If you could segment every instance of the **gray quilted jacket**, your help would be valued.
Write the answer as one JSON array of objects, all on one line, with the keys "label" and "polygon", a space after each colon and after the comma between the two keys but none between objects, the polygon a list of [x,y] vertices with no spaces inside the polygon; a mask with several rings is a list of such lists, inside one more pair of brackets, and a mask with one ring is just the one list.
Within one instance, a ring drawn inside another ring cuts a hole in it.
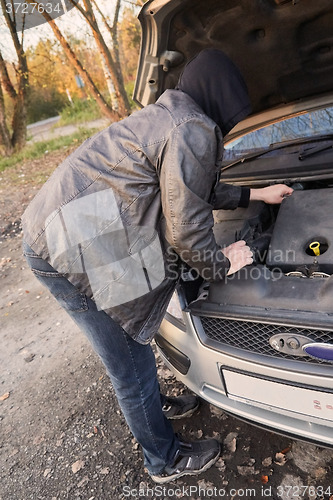
[{"label": "gray quilted jacket", "polygon": [[96,302],[98,308],[105,311],[140,343],[148,343],[157,331],[179,277],[179,265],[182,260],[195,269],[208,281],[222,280],[230,264],[220,250],[214,238],[212,208],[234,209],[239,205],[244,194],[242,188],[218,183],[218,175],[223,151],[221,131],[187,94],[176,90],[167,90],[155,104],[150,105],[88,139],[57,168],[30,204],[23,216],[24,239],[33,250]]}]

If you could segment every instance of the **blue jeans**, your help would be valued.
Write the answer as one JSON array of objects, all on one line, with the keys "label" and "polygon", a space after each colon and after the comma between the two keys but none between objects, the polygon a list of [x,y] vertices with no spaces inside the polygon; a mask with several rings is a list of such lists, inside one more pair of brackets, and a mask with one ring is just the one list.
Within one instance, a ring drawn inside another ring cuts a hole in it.
[{"label": "blue jeans", "polygon": [[143,449],[145,465],[151,474],[159,474],[165,466],[172,462],[179,445],[171,424],[165,417],[162,411],[163,397],[160,393],[156,368],[155,357],[150,345],[142,345],[135,341],[115,322],[103,311],[97,310],[95,303],[83,294],[44,260],[33,252],[29,246],[24,244],[23,248],[25,257],[30,267],[40,282],[49,289],[52,294],[85,334],[105,366],[114,388],[120,406],[131,431]]}]

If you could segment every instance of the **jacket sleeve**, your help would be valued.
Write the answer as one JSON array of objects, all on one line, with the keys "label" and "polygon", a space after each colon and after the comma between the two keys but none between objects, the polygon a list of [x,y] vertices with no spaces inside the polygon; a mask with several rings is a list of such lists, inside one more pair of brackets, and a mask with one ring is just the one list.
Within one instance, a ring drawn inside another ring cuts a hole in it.
[{"label": "jacket sleeve", "polygon": [[228,210],[232,210],[236,208],[241,207],[245,208],[249,206],[250,193],[250,189],[245,187],[236,186],[228,184],[220,183],[216,187],[212,196],[211,202],[214,210],[223,209]]},{"label": "jacket sleeve", "polygon": [[210,202],[211,194],[216,179],[217,165],[217,142],[214,128],[211,123],[202,122],[199,118],[193,118],[173,129],[167,141],[160,159],[160,181],[162,208],[165,219],[165,235],[169,244],[188,265],[196,270],[206,281],[219,281],[224,277],[230,266],[229,260],[224,256],[216,242],[213,231],[214,222],[212,213],[213,207]]}]

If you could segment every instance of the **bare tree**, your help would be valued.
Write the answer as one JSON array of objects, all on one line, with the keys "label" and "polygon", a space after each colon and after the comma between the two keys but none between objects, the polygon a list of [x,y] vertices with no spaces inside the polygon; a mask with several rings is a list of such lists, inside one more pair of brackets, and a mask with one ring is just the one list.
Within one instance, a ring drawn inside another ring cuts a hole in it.
[{"label": "bare tree", "polygon": [[96,8],[102,17],[104,23],[111,35],[112,41],[112,52],[108,47],[99,27],[93,8],[92,4],[90,0],[83,0],[84,8],[74,0],[71,1],[79,11],[87,22],[92,31],[96,44],[100,53],[104,59],[108,72],[110,73],[114,88],[120,115],[124,116],[130,113],[130,106],[124,84],[119,57],[118,32],[118,21],[121,3],[121,0],[117,0],[116,3],[113,23],[111,27],[106,18],[99,7],[97,5],[96,0],[92,0]]},{"label": "bare tree", "polygon": [[[22,29],[21,41],[16,30],[15,15],[12,20],[6,8],[6,0],[0,0],[2,10],[17,56],[17,63],[12,65],[15,70],[16,82],[16,86],[11,80],[8,73],[6,64],[0,52],[0,81],[2,88],[0,99],[0,112],[1,130],[0,134],[7,153],[14,149],[19,149],[23,147],[26,141],[27,104],[27,100],[29,89],[28,70],[26,56],[23,48],[24,34],[24,26]],[[10,140],[10,148],[8,142],[8,129],[6,126],[4,101],[3,98],[3,89],[7,92],[14,105],[12,124],[13,131]]]},{"label": "bare tree", "polygon": [[[68,59],[87,86],[89,90],[99,106],[103,114],[113,120],[117,120],[121,117],[119,113],[110,107],[96,86],[88,71],[84,68],[66,39],[63,35],[53,19],[43,8],[41,13],[46,21],[47,21],[55,36],[61,45]],[[27,3],[36,4],[33,0],[27,0]]]},{"label": "bare tree", "polygon": [[[8,156],[12,153],[13,147],[11,142],[11,138],[9,130],[7,126],[6,117],[6,113],[3,93],[1,83],[0,86],[0,144],[4,149],[4,153]],[[0,57],[2,57],[1,55],[0,53]]]},{"label": "bare tree", "polygon": [[[71,0],[84,18],[92,31],[95,41],[108,73],[111,77],[117,102],[117,110],[113,109],[106,101],[95,84],[93,79],[87,70],[82,64],[68,41],[62,33],[52,17],[42,8],[40,12],[48,23],[64,51],[70,63],[82,79],[104,114],[114,121],[130,113],[130,106],[124,84],[119,54],[118,33],[118,22],[121,5],[121,0],[116,0],[112,24],[103,13],[96,0],[83,0],[83,7],[75,0]],[[6,6],[9,1],[13,4],[12,0],[0,0],[0,2],[6,23],[13,41],[17,56],[17,63],[13,66],[15,70],[15,83],[9,73],[6,63],[0,51],[0,140],[8,155],[15,148],[21,148],[26,142],[26,127],[27,117],[26,106],[29,88],[28,71],[25,53],[23,49],[24,29],[24,18],[23,25],[19,28],[22,32],[20,41],[15,20],[15,15],[11,17]],[[11,134],[7,125],[3,92],[5,92],[13,102],[14,106],[12,125],[13,133]],[[111,37],[112,42],[109,48],[100,29],[94,12],[93,5],[103,21]],[[25,0],[30,4],[39,5],[35,0]]]},{"label": "bare tree", "polygon": [[104,14],[98,5],[96,0],[92,0],[92,2],[102,19],[105,26],[109,33],[111,37],[112,43],[112,48],[110,51],[116,67],[117,74],[120,84],[124,87],[123,73],[121,67],[119,49],[118,30],[118,26],[119,16],[121,4],[121,0],[116,0],[114,15],[112,24],[109,23],[108,18]]}]

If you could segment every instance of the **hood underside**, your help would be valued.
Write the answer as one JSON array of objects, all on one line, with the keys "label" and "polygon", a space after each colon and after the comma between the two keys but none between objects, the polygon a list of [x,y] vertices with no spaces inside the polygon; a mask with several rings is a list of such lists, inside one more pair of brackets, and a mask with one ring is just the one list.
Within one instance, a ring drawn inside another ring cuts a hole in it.
[{"label": "hood underside", "polygon": [[134,100],[144,106],[155,101],[166,88],[174,88],[185,64],[204,48],[215,47],[225,52],[240,69],[247,84],[254,113],[301,99],[325,94],[333,90],[333,0],[150,0],[143,7],[139,16],[142,28],[142,41],[139,67],[134,94]]}]

